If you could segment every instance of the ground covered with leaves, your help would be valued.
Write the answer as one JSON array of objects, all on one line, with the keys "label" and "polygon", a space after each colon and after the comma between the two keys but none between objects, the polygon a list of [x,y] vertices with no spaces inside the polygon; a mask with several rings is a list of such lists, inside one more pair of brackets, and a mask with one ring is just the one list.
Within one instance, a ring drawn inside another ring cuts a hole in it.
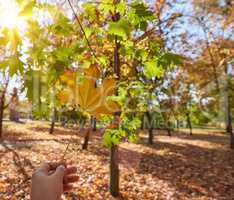
[{"label": "ground covered with leaves", "polygon": [[[116,199],[131,200],[178,200],[234,200],[234,152],[229,149],[228,142],[228,136],[214,131],[197,130],[193,137],[185,133],[174,133],[172,137],[168,137],[163,131],[155,131],[155,145],[147,145],[147,140],[146,135],[142,134],[140,139],[137,144],[131,144],[126,142],[120,145],[120,183],[121,197]],[[68,129],[57,127],[53,135],[48,134],[49,128],[48,123],[34,122],[23,124],[17,124],[6,122],[4,128],[4,135],[3,139],[0,143],[0,200],[14,200],[29,199],[29,194],[30,178],[34,170],[41,162],[61,159],[68,143],[71,144],[65,158],[74,162],[78,169],[79,181],[75,186],[73,192],[64,196],[64,199],[97,200],[110,200],[115,199],[110,196],[108,191],[109,175],[109,152],[107,148],[103,146],[101,136],[101,131],[92,134],[91,141],[87,150],[81,150],[81,145],[85,130],[78,131],[74,129]]]}]

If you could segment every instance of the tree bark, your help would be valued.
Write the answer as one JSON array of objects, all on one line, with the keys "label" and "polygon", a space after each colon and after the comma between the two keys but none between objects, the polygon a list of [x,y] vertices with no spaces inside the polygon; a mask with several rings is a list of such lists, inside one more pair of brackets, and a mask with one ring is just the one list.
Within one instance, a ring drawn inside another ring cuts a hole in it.
[{"label": "tree bark", "polygon": [[18,111],[19,105],[19,101],[18,92],[17,88],[14,88],[13,91],[13,93],[11,97],[9,105],[11,106],[9,106],[10,114],[9,112],[10,116],[11,117],[9,117],[11,121],[18,122],[19,122],[20,117],[20,113]]},{"label": "tree bark", "polygon": [[148,144],[152,145],[153,143],[153,128],[150,127],[148,131],[149,134],[148,139]]},{"label": "tree bark", "polygon": [[231,134],[230,135],[230,146],[233,150],[234,148],[234,137],[232,125],[232,121],[231,110],[230,102],[228,99],[228,123],[226,129],[227,129],[227,133]]},{"label": "tree bark", "polygon": [[178,132],[180,128],[180,123],[178,119],[176,119],[176,128]]},{"label": "tree bark", "polygon": [[118,151],[118,147],[117,145],[113,145],[111,148],[110,157],[110,188],[110,192],[113,197],[118,197],[119,195],[119,168]]},{"label": "tree bark", "polygon": [[[118,197],[119,195],[119,169],[118,150],[118,146],[116,145],[112,145],[110,153],[110,192],[113,197]],[[120,45],[118,41],[117,40],[117,36],[115,39],[114,58],[114,71],[118,78],[119,80],[120,78],[120,64],[119,51]],[[115,20],[118,21],[119,19]]]},{"label": "tree bark", "polygon": [[167,129],[168,136],[172,137],[170,136],[173,136],[171,134],[171,130],[169,126]]},{"label": "tree bark", "polygon": [[52,120],[49,132],[51,134],[53,134],[54,130],[55,122],[55,120]]},{"label": "tree bark", "polygon": [[86,134],[84,138],[84,141],[82,146],[82,150],[87,150],[88,149],[88,145],[90,134],[90,130],[89,128],[86,132]]},{"label": "tree bark", "polygon": [[52,134],[53,134],[55,125],[56,118],[57,112],[56,108],[54,108],[52,119],[49,133]]},{"label": "tree bark", "polygon": [[143,117],[141,119],[141,130],[145,129],[144,128],[144,114]]},{"label": "tree bark", "polygon": [[154,142],[153,141],[154,137],[153,133],[154,127],[153,127],[151,115],[149,111],[147,111],[146,114],[148,121],[148,127],[149,125],[148,130],[148,144],[152,145]]},{"label": "tree bark", "polygon": [[5,97],[9,82],[9,79],[8,79],[5,84],[5,86],[1,93],[0,100],[0,138],[2,138],[3,129],[3,125],[4,109],[6,108],[5,105]]},{"label": "tree bark", "polygon": [[234,137],[232,123],[232,119],[231,104],[231,100],[230,91],[231,93],[230,86],[230,78],[228,72],[228,64],[226,64],[225,68],[226,82],[225,91],[226,103],[225,101],[226,105],[226,131],[230,136],[230,148],[234,149]]},{"label": "tree bark", "polygon": [[[118,151],[118,147],[117,145],[113,145],[111,148],[110,157],[110,192],[113,197],[118,197],[119,195],[119,168]],[[120,66],[119,51],[120,45],[117,41],[117,37],[116,36],[115,43],[116,45],[114,51],[114,70],[119,80],[120,76]]]},{"label": "tree bark", "polygon": [[[112,145],[110,152],[110,192],[113,197],[118,197],[119,195],[119,169],[118,150],[118,146],[116,145]],[[117,36],[115,36],[115,43],[113,59],[114,59],[114,63],[113,67],[115,75],[117,76],[117,80],[119,81],[121,76],[120,56],[119,52],[121,45],[121,44],[118,40]],[[115,11],[114,12],[112,15],[112,21],[115,22],[119,21],[120,19],[120,13],[119,13]],[[120,116],[120,113],[114,115],[114,118]],[[116,95],[118,95],[118,91],[117,90]]]},{"label": "tree bark", "polygon": [[95,132],[97,130],[96,125],[96,118],[94,117],[92,117],[92,130]]},{"label": "tree bark", "polygon": [[168,120],[166,120],[167,128],[167,132],[168,136],[172,137],[171,136],[171,132],[170,121]]},{"label": "tree bark", "polygon": [[186,114],[187,118],[187,127],[188,127],[190,131],[190,135],[193,135],[192,130],[192,126],[191,122],[190,115],[189,113]]},{"label": "tree bark", "polygon": [[3,121],[4,107],[5,95],[5,91],[3,91],[0,98],[0,138],[2,138]]}]

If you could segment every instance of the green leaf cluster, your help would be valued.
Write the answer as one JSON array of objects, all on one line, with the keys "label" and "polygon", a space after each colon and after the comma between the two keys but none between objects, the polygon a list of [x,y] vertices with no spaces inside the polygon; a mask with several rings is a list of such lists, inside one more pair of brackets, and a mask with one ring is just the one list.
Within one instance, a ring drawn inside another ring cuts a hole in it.
[{"label": "green leaf cluster", "polygon": [[134,1],[131,5],[131,9],[129,10],[128,17],[129,21],[137,28],[143,31],[146,31],[148,26],[148,22],[154,20],[155,18],[154,13],[143,3],[139,1]]},{"label": "green leaf cluster", "polygon": [[66,37],[71,35],[74,30],[73,31],[73,27],[70,21],[64,14],[60,12],[56,16],[55,23],[51,24],[49,28],[50,32],[54,34],[55,35],[60,36],[64,36]]},{"label": "green leaf cluster", "polygon": [[130,25],[128,21],[124,19],[120,19],[119,21],[115,22],[110,22],[108,32],[110,35],[114,35],[119,37],[123,39],[124,40],[126,40],[128,37],[130,33]]}]

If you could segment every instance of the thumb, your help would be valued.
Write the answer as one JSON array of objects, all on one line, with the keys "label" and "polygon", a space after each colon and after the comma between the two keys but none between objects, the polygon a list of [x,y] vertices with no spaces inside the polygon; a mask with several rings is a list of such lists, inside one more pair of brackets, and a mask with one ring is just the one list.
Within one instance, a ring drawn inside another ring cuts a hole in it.
[{"label": "thumb", "polygon": [[57,167],[56,170],[52,176],[60,180],[63,180],[63,178],[65,174],[66,169],[65,166],[61,165]]}]

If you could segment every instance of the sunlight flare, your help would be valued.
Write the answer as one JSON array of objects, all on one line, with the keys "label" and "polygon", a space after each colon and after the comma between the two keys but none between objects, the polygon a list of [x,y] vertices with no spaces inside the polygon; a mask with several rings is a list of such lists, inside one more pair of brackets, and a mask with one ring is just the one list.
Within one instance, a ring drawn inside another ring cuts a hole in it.
[{"label": "sunlight flare", "polygon": [[3,2],[5,1],[0,0],[0,27],[6,27],[11,29],[16,28],[20,28],[25,25],[23,24],[25,23],[24,18],[19,16],[19,12],[20,10],[16,3],[14,1],[10,1],[6,3]]}]

